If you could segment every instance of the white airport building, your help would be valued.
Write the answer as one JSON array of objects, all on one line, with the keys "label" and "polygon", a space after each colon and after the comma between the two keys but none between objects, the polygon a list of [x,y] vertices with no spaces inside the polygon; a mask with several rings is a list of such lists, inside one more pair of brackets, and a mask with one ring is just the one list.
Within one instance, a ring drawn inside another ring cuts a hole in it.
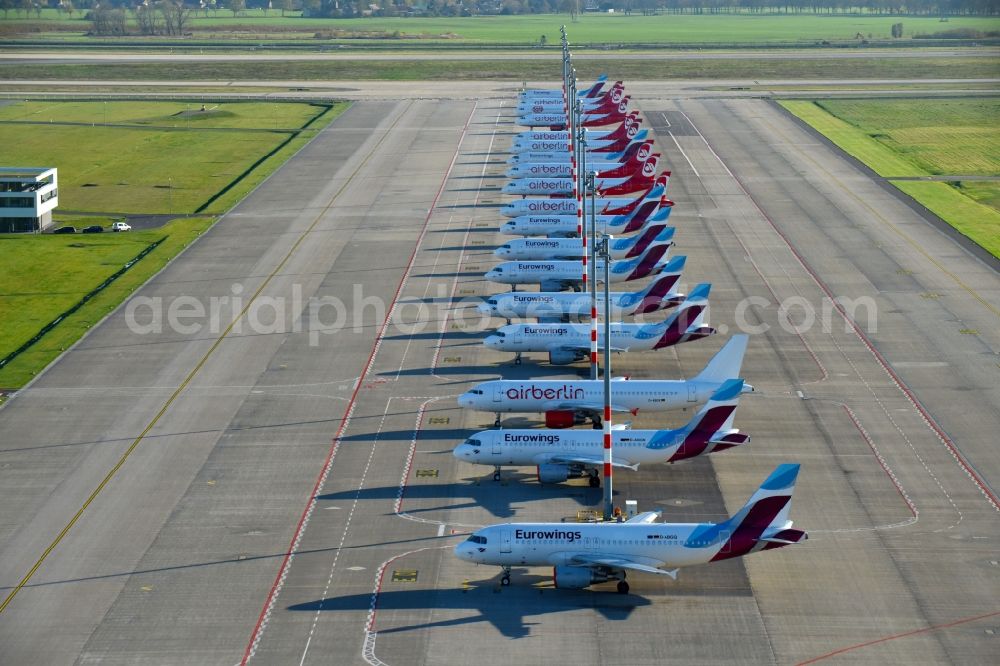
[{"label": "white airport building", "polygon": [[52,212],[58,204],[57,168],[4,167],[0,167],[0,233],[41,232],[53,225]]}]

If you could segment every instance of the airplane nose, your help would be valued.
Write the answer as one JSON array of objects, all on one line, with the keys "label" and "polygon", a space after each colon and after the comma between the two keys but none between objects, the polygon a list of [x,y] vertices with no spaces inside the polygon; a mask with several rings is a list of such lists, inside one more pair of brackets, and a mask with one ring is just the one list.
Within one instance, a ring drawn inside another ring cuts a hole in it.
[{"label": "airplane nose", "polygon": [[467,543],[463,542],[456,545],[454,549],[454,555],[460,559],[467,560],[471,560],[471,551]]},{"label": "airplane nose", "polygon": [[477,306],[477,310],[480,314],[487,315],[492,314],[492,308],[488,303],[482,303]]},{"label": "airplane nose", "polygon": [[515,226],[511,223],[507,223],[501,226],[501,233],[505,235],[512,235],[516,234]]},{"label": "airplane nose", "polygon": [[472,407],[473,402],[471,394],[465,393],[460,396],[457,400],[460,407],[467,408]]},{"label": "airplane nose", "polygon": [[485,346],[491,349],[496,349],[499,347],[500,339],[497,335],[491,335],[486,337],[484,341]]}]

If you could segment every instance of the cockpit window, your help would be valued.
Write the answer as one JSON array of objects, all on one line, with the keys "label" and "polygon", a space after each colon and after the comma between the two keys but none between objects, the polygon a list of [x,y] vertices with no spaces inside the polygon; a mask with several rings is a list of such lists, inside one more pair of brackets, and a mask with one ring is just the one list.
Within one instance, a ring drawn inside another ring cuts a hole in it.
[{"label": "cockpit window", "polygon": [[481,390],[477,389],[473,389],[469,391],[469,392],[474,395],[482,395],[485,393]]},{"label": "cockpit window", "polygon": [[487,541],[486,537],[475,535],[471,535],[468,539],[469,542],[486,545]]},{"label": "cockpit window", "polygon": [[477,439],[473,438],[469,438],[471,439],[467,439],[465,443],[468,444],[472,446],[481,446],[481,441]]},{"label": "cockpit window", "polygon": [[510,249],[510,244],[505,244],[501,246],[501,249]]},{"label": "cockpit window", "polygon": [[494,299],[490,298],[492,299],[487,299],[487,304],[492,305],[497,305],[497,299]]},{"label": "cockpit window", "polygon": [[504,332],[498,331],[497,330],[496,335],[501,338],[505,338],[506,334]]}]

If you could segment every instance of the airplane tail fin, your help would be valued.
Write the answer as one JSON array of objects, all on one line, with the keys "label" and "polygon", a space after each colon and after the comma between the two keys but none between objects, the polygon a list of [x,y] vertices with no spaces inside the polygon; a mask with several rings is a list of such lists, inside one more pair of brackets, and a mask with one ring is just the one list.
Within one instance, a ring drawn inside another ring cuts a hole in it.
[{"label": "airplane tail fin", "polygon": [[594,84],[588,90],[583,93],[577,95],[583,98],[592,98],[597,96],[607,80],[607,74],[601,74],[596,80]]},{"label": "airplane tail fin", "polygon": [[[692,379],[696,381],[716,383],[722,384],[727,379],[740,377],[743,359],[746,351],[749,336],[745,334],[735,334],[708,363],[702,371]],[[749,385],[745,385],[743,391],[754,390]]]},{"label": "airplane tail fin", "polygon": [[729,534],[728,540],[712,560],[726,559],[743,555],[753,551],[771,549],[802,542],[809,537],[806,532],[792,528],[788,517],[794,488],[800,468],[800,464],[782,464],[775,469],[739,511],[726,521],[712,528],[718,532]]},{"label": "airplane tail fin", "polygon": [[729,379],[721,386],[683,429],[685,434],[683,443],[671,457],[669,462],[675,462],[704,454],[727,449],[749,441],[749,437],[731,428],[738,402],[744,383],[743,379]]},{"label": "airplane tail fin", "polygon": [[662,259],[669,249],[669,244],[655,245],[647,250],[638,261],[638,263],[630,274],[627,280],[633,280],[645,277],[653,273],[661,259]]},{"label": "airplane tail fin", "polygon": [[[666,243],[670,242],[672,237],[673,233],[665,234],[667,227],[661,224],[654,224],[646,227],[642,234],[640,234],[633,238],[626,238],[621,240],[623,248],[628,248],[624,258],[633,258],[640,255],[655,241]],[[662,234],[664,238],[659,238]]]},{"label": "airplane tail fin", "polygon": [[711,287],[710,283],[701,283],[695,287],[681,304],[678,310],[662,324],[663,328],[662,334],[652,349],[658,349],[707,337],[716,333],[715,329],[703,324],[704,316],[709,304],[708,298]]}]

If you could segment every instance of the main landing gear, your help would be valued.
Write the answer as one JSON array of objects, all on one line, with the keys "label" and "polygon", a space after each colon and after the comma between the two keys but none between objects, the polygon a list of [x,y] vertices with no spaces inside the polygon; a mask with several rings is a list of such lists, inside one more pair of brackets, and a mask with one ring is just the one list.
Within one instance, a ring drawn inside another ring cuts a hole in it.
[{"label": "main landing gear", "polygon": [[621,576],[621,580],[617,584],[617,592],[620,594],[629,594],[629,585],[626,579],[628,574],[624,571],[622,571]]},{"label": "main landing gear", "polygon": [[588,481],[589,487],[594,488],[599,488],[601,485],[601,480],[598,474],[597,470],[591,470]]}]

